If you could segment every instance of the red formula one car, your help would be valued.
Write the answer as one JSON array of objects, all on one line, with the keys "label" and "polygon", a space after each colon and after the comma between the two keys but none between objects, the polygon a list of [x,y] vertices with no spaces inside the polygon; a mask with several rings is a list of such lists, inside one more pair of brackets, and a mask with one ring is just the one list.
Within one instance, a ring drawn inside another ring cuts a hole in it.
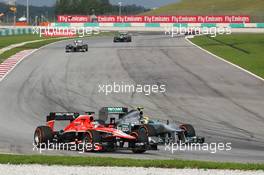
[{"label": "red formula one car", "polygon": [[[114,124],[110,123],[106,125],[107,124],[100,124],[100,122],[94,119],[94,113],[90,112],[83,115],[81,115],[78,113],[51,113],[47,117],[47,126],[40,126],[36,128],[34,136],[34,143],[39,147],[43,146],[43,144],[56,143],[82,144],[83,145],[89,144],[92,145],[91,148],[84,150],[85,152],[90,151],[113,151],[117,149],[127,149],[131,150],[135,153],[142,153],[149,149],[148,139],[147,134],[145,128],[139,128],[130,134],[127,134],[118,129],[114,128]],[[55,124],[61,124],[66,121],[67,123],[65,128],[61,130],[56,128]],[[84,148],[88,148],[85,145]],[[62,122],[55,122],[60,121]]]}]

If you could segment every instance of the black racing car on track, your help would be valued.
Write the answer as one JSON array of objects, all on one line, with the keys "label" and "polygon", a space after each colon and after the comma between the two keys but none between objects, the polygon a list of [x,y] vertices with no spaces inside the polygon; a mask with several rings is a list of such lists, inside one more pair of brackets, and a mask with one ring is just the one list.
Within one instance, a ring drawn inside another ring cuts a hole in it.
[{"label": "black racing car on track", "polygon": [[188,144],[189,143],[204,143],[204,137],[195,136],[197,135],[193,126],[189,124],[176,124],[176,122],[165,121],[157,120],[150,119],[150,118],[143,115],[143,108],[139,108],[128,111],[128,108],[118,107],[103,107],[99,112],[99,120],[102,122],[109,122],[109,118],[112,124],[115,119],[116,128],[126,133],[130,133],[136,128],[144,126],[147,131],[149,139],[151,145],[169,143],[177,143],[179,142]]},{"label": "black racing car on track", "polygon": [[70,44],[66,45],[66,49],[65,47],[66,52],[84,52],[88,51],[88,44],[86,44],[81,40],[75,40],[73,44]]},{"label": "black racing car on track", "polygon": [[186,32],[185,31],[185,36],[194,35],[192,36],[199,35],[200,34],[199,30],[190,30]]},{"label": "black racing car on track", "polygon": [[118,33],[118,34],[114,36],[114,40],[112,41],[117,42],[132,42],[132,36],[130,34],[126,33]]}]

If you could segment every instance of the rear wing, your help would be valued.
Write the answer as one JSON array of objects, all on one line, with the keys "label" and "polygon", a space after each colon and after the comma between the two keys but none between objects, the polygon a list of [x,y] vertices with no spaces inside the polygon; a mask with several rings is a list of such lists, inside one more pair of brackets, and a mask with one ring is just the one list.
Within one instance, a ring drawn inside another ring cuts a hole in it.
[{"label": "rear wing", "polygon": [[55,120],[57,121],[70,120],[70,121],[74,120],[80,115],[79,113],[69,112],[51,112],[47,117],[47,122]]},{"label": "rear wing", "polygon": [[124,107],[104,107],[100,109],[99,112],[99,120],[106,121],[107,121],[109,114],[114,114],[118,115],[119,118],[123,118],[121,117],[125,115],[128,113],[128,108]]},{"label": "rear wing", "polygon": [[[79,117],[81,114],[77,112],[51,112],[47,117],[47,122],[55,120],[56,121],[65,121],[67,120],[72,121]],[[93,115],[96,113],[94,112],[85,112],[85,115]]]}]

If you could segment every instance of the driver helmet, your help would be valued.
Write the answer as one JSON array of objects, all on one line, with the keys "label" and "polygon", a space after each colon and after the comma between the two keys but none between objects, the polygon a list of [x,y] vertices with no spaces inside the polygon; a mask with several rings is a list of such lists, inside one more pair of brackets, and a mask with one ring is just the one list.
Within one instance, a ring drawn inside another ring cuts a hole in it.
[{"label": "driver helmet", "polygon": [[144,116],[141,120],[141,123],[144,124],[148,124],[149,122],[149,117],[148,116]]}]

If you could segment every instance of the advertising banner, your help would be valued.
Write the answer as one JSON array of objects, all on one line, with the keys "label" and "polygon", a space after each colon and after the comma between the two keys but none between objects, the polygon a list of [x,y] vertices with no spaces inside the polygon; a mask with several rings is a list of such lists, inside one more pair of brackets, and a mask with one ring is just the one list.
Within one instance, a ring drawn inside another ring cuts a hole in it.
[{"label": "advertising banner", "polygon": [[72,15],[61,15],[57,16],[57,22],[62,23],[86,23],[91,22],[91,18],[90,16],[86,16]]},{"label": "advertising banner", "polygon": [[[96,22],[101,23],[250,23],[250,16],[96,16]],[[74,15],[76,16],[64,15],[60,15],[57,20],[58,22],[63,23],[82,23],[95,22],[93,18],[93,21],[90,16],[82,16]]]}]

